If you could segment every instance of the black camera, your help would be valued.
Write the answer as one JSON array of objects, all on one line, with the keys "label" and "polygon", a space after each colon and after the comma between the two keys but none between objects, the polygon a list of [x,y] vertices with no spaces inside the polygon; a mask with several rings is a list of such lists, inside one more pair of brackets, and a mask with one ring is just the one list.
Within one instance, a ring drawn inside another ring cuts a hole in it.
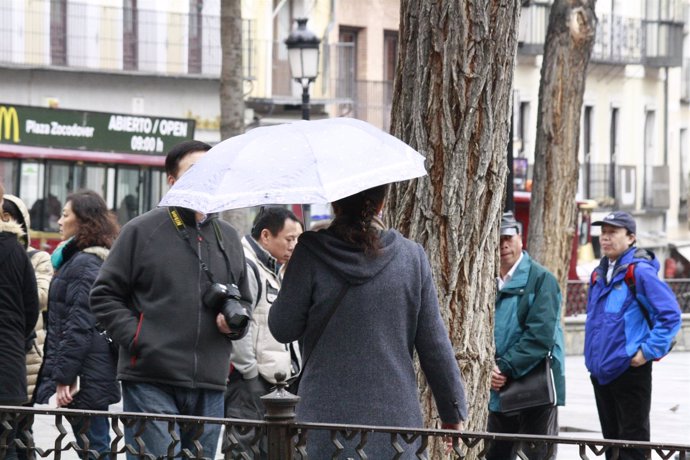
[{"label": "black camera", "polygon": [[237,286],[233,284],[226,285],[218,283],[213,283],[208,287],[203,295],[202,300],[205,307],[211,309],[216,312],[223,314],[226,322],[231,331],[228,337],[232,340],[237,340],[242,338],[246,335],[251,317],[247,309],[239,303],[241,296]]}]

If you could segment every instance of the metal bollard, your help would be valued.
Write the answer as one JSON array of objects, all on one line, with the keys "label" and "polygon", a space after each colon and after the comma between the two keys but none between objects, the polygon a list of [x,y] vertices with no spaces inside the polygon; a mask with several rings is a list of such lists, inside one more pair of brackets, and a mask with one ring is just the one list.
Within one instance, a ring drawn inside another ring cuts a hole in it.
[{"label": "metal bollard", "polygon": [[273,392],[261,397],[266,410],[264,419],[267,423],[268,457],[269,460],[292,460],[294,452],[294,440],[293,442],[294,431],[293,426],[295,418],[295,408],[300,398],[287,390],[286,374],[282,373],[275,373],[276,388]]}]

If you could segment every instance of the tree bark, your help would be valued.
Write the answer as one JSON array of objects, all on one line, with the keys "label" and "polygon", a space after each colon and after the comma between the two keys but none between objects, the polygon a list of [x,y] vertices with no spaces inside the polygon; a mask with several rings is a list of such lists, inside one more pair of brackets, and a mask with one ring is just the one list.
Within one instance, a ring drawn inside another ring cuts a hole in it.
[{"label": "tree bark", "polygon": [[241,0],[221,0],[221,43],[222,57],[220,81],[221,140],[244,133],[244,111],[243,86],[242,31]]},{"label": "tree bark", "polygon": [[579,171],[578,155],[581,111],[588,64],[595,39],[596,21],[594,0],[556,0],[551,7],[541,74],[532,192],[530,208],[530,221],[527,247],[530,255],[551,271],[559,281],[563,294],[565,291],[577,215],[576,195]]},{"label": "tree bark", "polygon": [[[221,43],[222,57],[220,81],[221,136],[222,140],[245,133],[244,116],[245,107],[244,103],[243,86],[244,79],[243,72],[241,0],[221,0]],[[241,235],[248,233],[251,227],[250,216],[248,210],[243,209],[222,212],[222,218],[234,226]]]},{"label": "tree bark", "polygon": [[[512,81],[520,1],[478,0],[460,0],[440,2],[429,0],[401,0],[401,13],[399,59],[395,82],[392,112],[391,132],[424,155],[429,175],[424,178],[394,185],[390,191],[386,216],[391,225],[408,237],[422,244],[429,255],[437,286],[440,304],[466,385],[470,417],[465,423],[466,430],[483,430],[486,423],[491,368],[494,363],[493,317],[498,256],[498,227],[502,210],[507,173],[506,146],[508,139]],[[419,372],[427,426],[440,426],[429,388]],[[430,458],[444,458],[438,445],[430,453]]]}]

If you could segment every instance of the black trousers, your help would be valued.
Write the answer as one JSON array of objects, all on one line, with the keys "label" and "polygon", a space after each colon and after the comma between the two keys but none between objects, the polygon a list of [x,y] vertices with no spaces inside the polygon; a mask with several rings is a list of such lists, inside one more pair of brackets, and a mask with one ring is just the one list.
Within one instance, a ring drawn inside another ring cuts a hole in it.
[{"label": "black trousers", "polygon": [[[487,431],[495,433],[531,434],[557,436],[559,432],[557,407],[549,406],[542,406],[521,411],[510,415],[494,412],[489,412],[487,427]],[[537,445],[532,449],[528,444],[506,441],[493,442],[485,460],[511,460],[516,459],[518,448],[531,460],[551,460],[556,458],[557,450],[557,445],[553,443],[551,456],[548,452],[549,447],[545,444]]]},{"label": "black trousers", "polygon": [[[652,382],[652,363],[651,361],[640,367],[630,367],[620,376],[609,384],[603,385],[598,384],[595,379],[591,378],[593,386],[603,437],[609,439],[615,439],[639,441],[650,441],[650,417]],[[650,452],[639,449],[622,449],[619,455],[619,460],[642,460],[650,458]],[[611,459],[613,455],[610,450],[606,452],[606,459]]]},{"label": "black trousers", "polygon": [[[257,420],[263,420],[265,410],[260,397],[270,392],[272,384],[260,376],[250,380],[244,380],[239,372],[234,371],[230,375],[225,395],[225,417],[230,418]],[[223,435],[222,449],[226,452],[225,459],[241,459],[243,454],[252,455],[252,442],[255,434],[253,430],[246,434],[237,433],[235,436],[241,447],[234,449],[230,449],[226,434]],[[259,455],[251,458],[260,459],[267,459],[267,442],[264,436],[258,444]]]}]

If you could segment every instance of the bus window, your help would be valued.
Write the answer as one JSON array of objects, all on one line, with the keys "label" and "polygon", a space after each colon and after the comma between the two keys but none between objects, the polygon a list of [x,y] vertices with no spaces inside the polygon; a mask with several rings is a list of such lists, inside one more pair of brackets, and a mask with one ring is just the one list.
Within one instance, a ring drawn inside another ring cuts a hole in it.
[{"label": "bus window", "polygon": [[77,189],[76,185],[73,179],[71,166],[72,165],[54,162],[48,162],[47,167],[47,179],[46,190],[47,196],[53,195],[60,203],[65,203],[67,196],[76,191]]},{"label": "bus window", "polygon": [[116,211],[120,225],[124,225],[127,222],[141,213],[140,184],[141,184],[139,168],[127,168],[121,167],[117,169],[116,196],[119,203]]},{"label": "bus window", "polygon": [[[63,203],[67,197],[73,190],[73,184],[70,165],[66,164],[49,162],[47,166],[47,179],[45,188],[42,180],[35,181],[38,185],[36,195],[37,199],[31,204],[30,211],[31,226],[33,229],[47,231],[55,231],[59,230],[58,221],[61,215]],[[28,190],[24,188],[24,176],[22,179],[22,194]],[[39,171],[43,169],[39,167]]]},{"label": "bus window", "polygon": [[18,175],[18,161],[7,159],[0,159],[0,182],[4,187],[5,193],[17,195]]},{"label": "bus window", "polygon": [[102,166],[86,165],[80,165],[75,167],[75,182],[78,190],[88,189],[97,193],[103,197],[106,191],[106,168]]},{"label": "bus window", "polygon": [[116,210],[116,199],[115,194],[116,172],[116,168],[111,166],[107,168],[107,174],[106,191],[104,197],[109,209]]},{"label": "bus window", "polygon": [[167,184],[167,176],[164,171],[160,170],[150,170],[150,201],[149,205],[151,209],[155,208],[169,188]]},{"label": "bus window", "polygon": [[[29,208],[40,198],[44,195],[42,193],[44,182],[44,165],[33,161],[23,161],[21,167],[20,190],[20,197]],[[32,229],[34,225],[32,221]]]}]

